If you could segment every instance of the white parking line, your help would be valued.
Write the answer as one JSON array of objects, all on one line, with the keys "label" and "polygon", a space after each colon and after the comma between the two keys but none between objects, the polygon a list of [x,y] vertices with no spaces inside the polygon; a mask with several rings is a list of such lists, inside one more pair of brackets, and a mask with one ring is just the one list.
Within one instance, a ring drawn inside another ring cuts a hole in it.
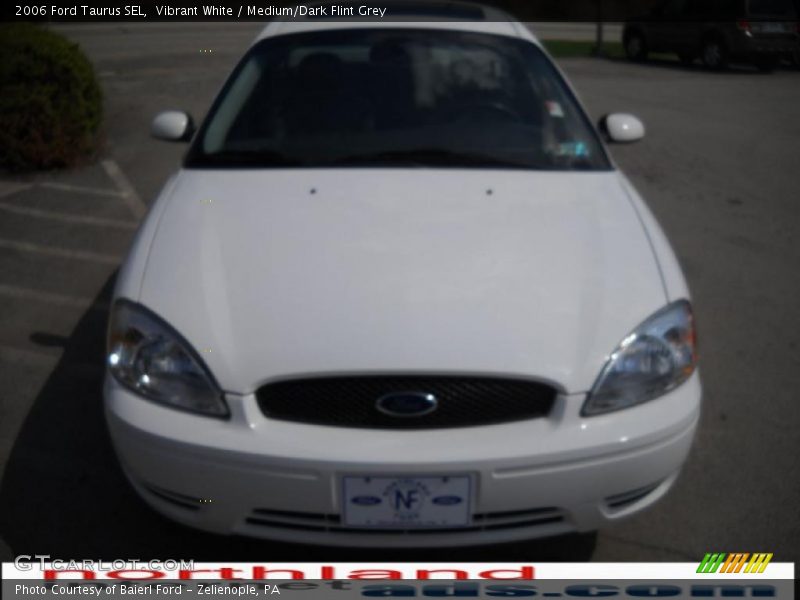
[{"label": "white parking line", "polygon": [[42,187],[76,193],[102,196],[109,197],[122,197],[123,193],[116,190],[108,190],[106,189],[74,185],[54,182],[43,182],[39,184]]},{"label": "white parking line", "polygon": [[104,264],[116,265],[120,264],[122,257],[100,253],[85,251],[81,251],[40,245],[27,242],[16,241],[0,239],[0,248],[7,248],[20,251],[60,257],[61,258],[83,260]]},{"label": "white parking line", "polygon": [[9,204],[4,202],[0,202],[0,211],[31,217],[49,219],[69,223],[81,224],[124,229],[129,230],[134,230],[139,226],[135,223],[118,219],[74,215],[67,213],[43,210],[30,208]]},{"label": "white parking line", "polygon": [[22,184],[14,182],[10,182],[0,181],[0,198],[28,189],[33,186],[30,184]]},{"label": "white parking line", "polygon": [[6,296],[21,299],[37,301],[62,306],[80,309],[84,310],[91,307],[95,310],[108,310],[108,303],[95,303],[94,299],[87,297],[67,295],[41,291],[15,286],[4,284],[0,284],[0,296]]},{"label": "white parking line", "polygon": [[108,176],[113,180],[121,192],[121,196],[133,214],[137,219],[141,219],[147,211],[147,207],[141,199],[132,184],[124,174],[118,164],[111,159],[104,159],[101,163]]}]

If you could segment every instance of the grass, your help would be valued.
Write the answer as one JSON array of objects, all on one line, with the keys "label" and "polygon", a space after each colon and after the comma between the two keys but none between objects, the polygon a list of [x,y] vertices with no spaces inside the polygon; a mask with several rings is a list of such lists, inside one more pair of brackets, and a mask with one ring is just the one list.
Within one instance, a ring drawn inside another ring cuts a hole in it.
[{"label": "grass", "polygon": [[[588,57],[594,55],[595,41],[553,40],[543,40],[542,43],[553,57],[558,58]],[[603,54],[608,57],[615,58],[620,58],[624,56],[624,51],[621,42],[611,41],[606,41],[603,45]]]},{"label": "grass", "polygon": [[[595,56],[595,41],[555,40],[542,40],[542,43],[551,55],[555,58],[564,58],[587,57]],[[605,41],[603,45],[603,56],[616,59],[625,58],[625,53],[622,43],[618,41]],[[663,60],[676,60],[675,54],[666,53],[650,53],[649,58]]]}]

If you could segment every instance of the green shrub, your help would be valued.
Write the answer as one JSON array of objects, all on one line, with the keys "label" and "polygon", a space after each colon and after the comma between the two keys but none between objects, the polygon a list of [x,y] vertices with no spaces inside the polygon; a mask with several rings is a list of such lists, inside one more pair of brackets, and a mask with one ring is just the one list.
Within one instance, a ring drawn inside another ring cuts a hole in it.
[{"label": "green shrub", "polygon": [[91,153],[95,147],[102,118],[102,94],[91,64],[78,46],[53,31],[29,23],[0,24],[0,138],[0,166],[14,170],[68,166]]}]

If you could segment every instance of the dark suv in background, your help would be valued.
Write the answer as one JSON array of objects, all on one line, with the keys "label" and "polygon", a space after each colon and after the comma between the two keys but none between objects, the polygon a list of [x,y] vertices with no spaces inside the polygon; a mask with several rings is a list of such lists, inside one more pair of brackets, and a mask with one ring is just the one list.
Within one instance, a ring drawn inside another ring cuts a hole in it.
[{"label": "dark suv in background", "polygon": [[790,58],[796,51],[798,40],[798,23],[794,0],[665,0],[639,19],[626,23],[623,32],[623,43],[626,54],[631,60],[645,60],[650,52],[675,52],[683,63],[690,64],[699,58],[707,68],[724,69],[731,60],[749,62],[762,70],[769,70],[782,58]]},{"label": "dark suv in background", "polygon": [[795,67],[800,68],[800,0],[794,0],[795,12],[797,16],[798,22],[796,23],[797,27],[797,38],[791,60]]}]

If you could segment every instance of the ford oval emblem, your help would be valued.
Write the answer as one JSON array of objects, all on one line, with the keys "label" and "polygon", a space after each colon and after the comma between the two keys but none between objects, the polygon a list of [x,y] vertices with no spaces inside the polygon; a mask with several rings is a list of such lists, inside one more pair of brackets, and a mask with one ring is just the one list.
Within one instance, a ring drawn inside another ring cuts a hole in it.
[{"label": "ford oval emblem", "polygon": [[443,496],[439,496],[432,499],[432,502],[437,505],[446,506],[451,506],[456,505],[462,502],[462,498],[458,496],[452,495],[447,495]]},{"label": "ford oval emblem", "polygon": [[426,415],[437,409],[437,399],[433,394],[421,392],[397,392],[389,394],[383,396],[377,400],[376,405],[377,410],[387,415],[394,417],[418,417]]},{"label": "ford oval emblem", "polygon": [[360,506],[373,506],[381,503],[382,501],[381,497],[364,495],[353,497],[351,500],[352,503]]}]

